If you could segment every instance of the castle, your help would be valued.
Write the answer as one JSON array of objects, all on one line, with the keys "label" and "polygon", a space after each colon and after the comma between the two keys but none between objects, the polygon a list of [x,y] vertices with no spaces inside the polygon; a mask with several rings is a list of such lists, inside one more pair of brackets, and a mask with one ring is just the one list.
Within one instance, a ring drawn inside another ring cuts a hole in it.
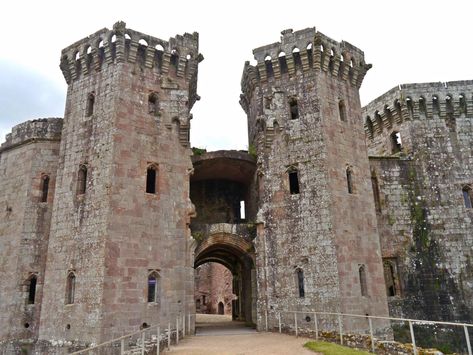
[{"label": "castle", "polygon": [[[281,41],[253,50],[257,65],[244,64],[240,102],[248,117],[249,150],[205,152],[190,148],[189,135],[192,108],[197,99],[198,64],[203,58],[198,49],[198,33],[179,35],[166,41],[132,30],[119,21],[111,30],[104,28],[62,50],[60,66],[68,86],[64,118],[37,119],[15,126],[0,148],[0,326],[0,350],[12,354],[28,347],[39,353],[60,353],[115,338],[138,329],[142,324],[166,323],[179,315],[195,313],[194,267],[217,261],[232,271],[233,317],[254,324],[260,329],[277,327],[277,320],[270,315],[283,310],[322,311],[473,322],[473,172],[473,81],[400,85],[362,108],[358,91],[371,65],[365,63],[363,51],[347,42],[336,42],[313,28],[282,31]],[[344,326],[353,331],[363,326],[353,321]],[[282,323],[292,324],[293,320],[283,316]]]}]

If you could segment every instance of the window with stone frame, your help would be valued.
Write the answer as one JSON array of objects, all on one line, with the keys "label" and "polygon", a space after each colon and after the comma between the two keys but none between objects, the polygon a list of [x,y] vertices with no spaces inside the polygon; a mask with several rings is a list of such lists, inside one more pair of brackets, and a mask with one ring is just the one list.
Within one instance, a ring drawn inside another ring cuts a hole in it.
[{"label": "window with stone frame", "polygon": [[81,195],[85,194],[87,187],[87,178],[88,170],[86,165],[82,163],[79,167],[78,175],[77,180],[77,195]]},{"label": "window with stone frame", "polygon": [[353,170],[351,166],[350,166],[346,168],[346,172],[347,188],[349,194],[353,194],[354,192],[353,172]]},{"label": "window with stone frame", "polygon": [[359,273],[359,278],[360,286],[361,296],[365,297],[368,296],[367,280],[366,275],[365,265],[361,264],[359,267],[358,271]]},{"label": "window with stone frame", "polygon": [[160,297],[160,278],[159,274],[157,270],[150,270],[148,275],[147,294],[147,299],[148,303],[159,303]]},{"label": "window with stone frame", "polygon": [[339,112],[339,117],[342,122],[346,122],[347,120],[346,112],[346,108],[344,100],[339,100],[338,106]]},{"label": "window with stone frame", "polygon": [[295,120],[299,118],[299,110],[297,98],[293,97],[289,99],[289,103],[290,115],[291,120]]},{"label": "window with stone frame", "polygon": [[47,202],[48,198],[49,191],[50,177],[47,175],[42,175],[41,178],[41,202]]},{"label": "window with stone frame", "polygon": [[95,99],[95,93],[93,92],[91,93],[89,93],[87,97],[86,110],[86,116],[89,117],[94,113]]},{"label": "window with stone frame", "polygon": [[375,210],[377,213],[381,213],[381,205],[380,192],[378,179],[375,173],[373,171],[371,177],[373,195],[374,199],[375,206]]},{"label": "window with stone frame", "polygon": [[300,192],[299,177],[297,169],[293,167],[288,170],[289,188],[291,196],[292,195],[301,193]]},{"label": "window with stone frame", "polygon": [[159,102],[157,93],[152,92],[148,97],[148,113],[153,116],[157,116],[159,112]]},{"label": "window with stone frame", "polygon": [[66,292],[65,303],[68,304],[74,304],[75,302],[76,281],[76,276],[74,272],[70,271],[67,276],[66,285]]},{"label": "window with stone frame", "polygon": [[37,276],[34,274],[32,274],[29,278],[27,282],[27,292],[28,296],[27,301],[28,304],[35,304],[36,297],[37,281]]},{"label": "window with stone frame", "polygon": [[304,276],[304,273],[302,269],[298,268],[296,271],[297,283],[298,290],[298,294],[299,298],[304,298],[305,296]]},{"label": "window with stone frame", "polygon": [[471,209],[473,205],[472,202],[473,193],[471,187],[469,186],[464,186],[462,189],[463,198],[465,207]]},{"label": "window with stone frame", "polygon": [[398,270],[398,265],[397,258],[383,258],[384,280],[385,278],[386,292],[388,297],[401,296],[400,280]]},{"label": "window with stone frame", "polygon": [[158,192],[158,168],[157,164],[150,164],[147,169],[146,176],[146,193],[153,194],[157,194]]}]

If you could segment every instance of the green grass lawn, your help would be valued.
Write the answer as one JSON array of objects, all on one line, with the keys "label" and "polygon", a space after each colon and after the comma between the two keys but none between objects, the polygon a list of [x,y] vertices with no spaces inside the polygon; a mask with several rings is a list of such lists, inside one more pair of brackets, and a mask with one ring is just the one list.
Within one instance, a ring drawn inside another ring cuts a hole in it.
[{"label": "green grass lawn", "polygon": [[311,341],[304,344],[305,348],[328,355],[373,355],[368,352],[351,348],[346,347],[336,344],[327,342],[319,341]]}]

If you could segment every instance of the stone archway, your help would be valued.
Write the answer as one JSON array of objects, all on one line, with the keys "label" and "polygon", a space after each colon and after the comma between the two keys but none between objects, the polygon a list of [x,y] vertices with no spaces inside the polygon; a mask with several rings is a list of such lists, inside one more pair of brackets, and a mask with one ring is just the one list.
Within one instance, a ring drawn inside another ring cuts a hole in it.
[{"label": "stone archway", "polygon": [[197,267],[208,262],[216,262],[221,264],[228,268],[232,273],[233,277],[233,292],[238,298],[232,302],[232,319],[243,321],[247,323],[254,323],[256,311],[256,286],[255,263],[255,257],[254,248],[252,242],[241,236],[229,233],[216,233],[210,235],[202,240],[196,247],[195,252],[194,267]]}]

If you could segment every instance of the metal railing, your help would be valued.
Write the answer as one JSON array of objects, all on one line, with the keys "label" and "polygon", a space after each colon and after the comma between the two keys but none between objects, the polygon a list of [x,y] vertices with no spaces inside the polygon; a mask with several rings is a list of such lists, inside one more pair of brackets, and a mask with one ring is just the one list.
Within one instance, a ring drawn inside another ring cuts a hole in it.
[{"label": "metal railing", "polygon": [[343,318],[365,319],[368,324],[367,329],[371,345],[371,350],[374,354],[376,351],[375,343],[377,340],[374,335],[375,328],[373,326],[374,320],[381,320],[389,323],[393,321],[408,324],[411,342],[414,355],[418,354],[414,329],[414,325],[437,325],[463,328],[467,354],[472,355],[472,348],[470,339],[469,328],[473,331],[473,324],[412,319],[378,316],[350,314],[344,313],[309,311],[289,311],[271,312],[265,311],[265,330],[268,331],[268,323],[272,314],[276,319],[279,333],[282,333],[283,322],[282,315],[287,314],[293,314],[294,324],[286,324],[290,331],[293,325],[296,337],[300,331],[307,331],[308,327],[301,327],[298,323],[298,314],[309,315],[313,315],[314,319],[310,331],[315,332],[315,339],[319,340],[319,335],[323,330],[328,331],[328,329],[323,329],[323,322],[321,322],[321,317],[332,317],[332,319],[327,327],[331,330],[338,328],[338,335],[340,343],[344,345],[344,327]]},{"label": "metal railing", "polygon": [[160,354],[161,344],[164,343],[164,348],[170,349],[171,344],[178,345],[180,338],[180,333],[184,337],[191,334],[193,320],[195,325],[195,314],[189,314],[176,317],[175,322],[168,322],[164,327],[160,324],[147,327],[141,330],[127,334],[122,336],[85,349],[73,352],[71,355],[76,355],[85,354],[89,355],[94,354],[118,354],[122,355],[133,354],[149,354],[156,346],[156,351],[152,353]]}]

